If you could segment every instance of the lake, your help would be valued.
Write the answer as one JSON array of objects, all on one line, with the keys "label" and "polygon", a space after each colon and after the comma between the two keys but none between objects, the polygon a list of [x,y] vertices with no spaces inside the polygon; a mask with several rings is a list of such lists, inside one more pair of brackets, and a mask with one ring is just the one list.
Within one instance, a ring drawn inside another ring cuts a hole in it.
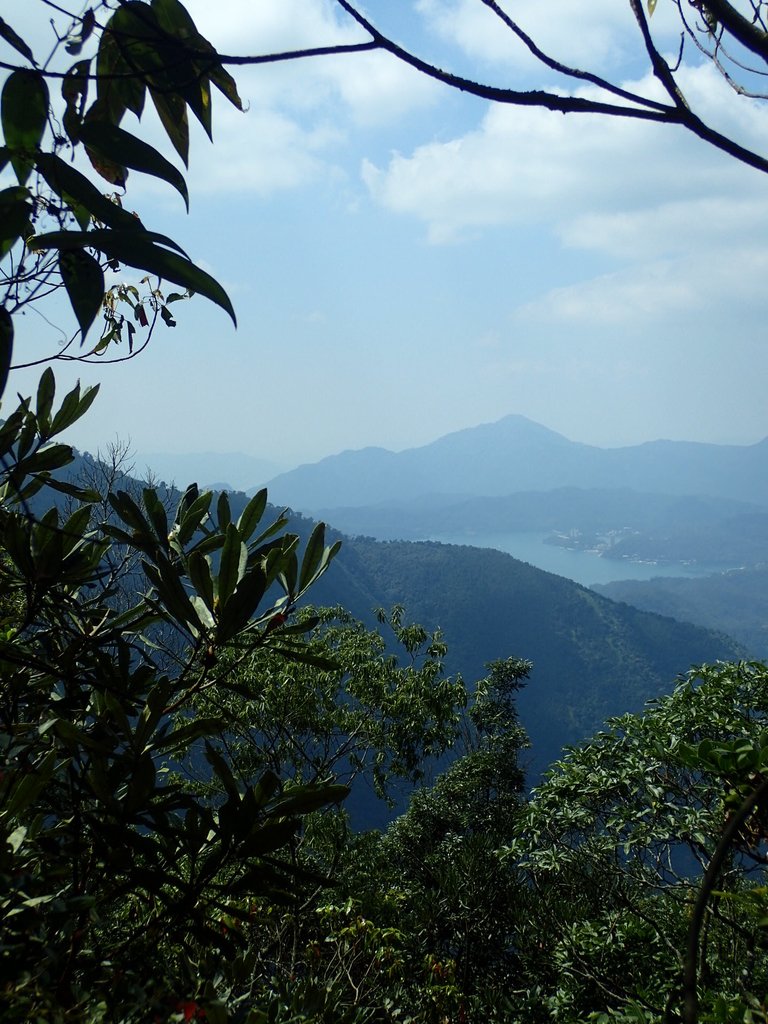
[{"label": "lake", "polygon": [[492,548],[503,551],[538,568],[566,577],[586,586],[611,582],[617,580],[647,580],[657,577],[699,577],[723,571],[723,565],[710,565],[702,563],[697,565],[659,564],[604,558],[595,553],[566,548],[544,543],[548,533],[516,532],[510,533],[475,534],[434,534],[429,539],[443,543]]}]

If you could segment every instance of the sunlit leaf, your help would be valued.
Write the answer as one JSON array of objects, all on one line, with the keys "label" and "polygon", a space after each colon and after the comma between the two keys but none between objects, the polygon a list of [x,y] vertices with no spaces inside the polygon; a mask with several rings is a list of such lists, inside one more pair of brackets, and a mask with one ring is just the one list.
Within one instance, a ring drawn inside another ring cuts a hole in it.
[{"label": "sunlit leaf", "polygon": [[239,518],[237,524],[241,539],[247,543],[255,531],[263,515],[267,501],[267,490],[264,488],[251,498]]}]

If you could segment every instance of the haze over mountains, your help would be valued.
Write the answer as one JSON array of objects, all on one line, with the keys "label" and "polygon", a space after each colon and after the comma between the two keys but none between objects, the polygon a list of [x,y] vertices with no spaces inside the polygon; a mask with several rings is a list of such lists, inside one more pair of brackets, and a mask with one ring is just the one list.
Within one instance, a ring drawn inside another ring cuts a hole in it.
[{"label": "haze over mountains", "polygon": [[547,491],[562,487],[628,489],[671,495],[700,495],[768,505],[768,438],[749,446],[723,445],[659,440],[629,447],[607,449],[575,442],[520,415],[510,415],[496,422],[454,432],[424,446],[395,453],[378,447],[347,451],[275,476],[268,484],[271,499],[302,511],[375,504],[396,499],[403,501],[429,495],[480,497],[500,496],[523,491]]},{"label": "haze over mountains", "polygon": [[[577,443],[521,416],[511,415],[499,421],[456,432],[425,446],[396,453],[377,448],[348,451],[275,477],[269,484],[271,499],[322,518],[350,535],[389,540],[440,540],[513,550],[500,541],[515,534],[536,534],[550,544],[591,553],[580,557],[594,561],[598,554],[615,566],[614,581],[658,565],[666,573],[713,573],[694,579],[609,584],[601,593],[640,608],[736,636],[749,657],[768,655],[768,439],[746,446],[660,441],[610,450]],[[503,599],[516,603],[521,577],[515,568],[516,583]],[[525,655],[525,637],[515,634],[517,653]],[[547,612],[548,594],[539,614],[557,618],[562,610]],[[548,658],[534,643],[539,666]],[[567,706],[566,691],[558,690],[557,701]],[[441,610],[446,621],[454,621],[451,608]],[[547,628],[557,631],[563,624],[552,620]],[[569,713],[572,723],[579,717],[572,705]],[[597,687],[605,696],[606,676]],[[405,574],[400,585],[408,592]]]},{"label": "haze over mountains", "polygon": [[[742,657],[747,652],[737,643],[720,633],[619,604],[565,578],[542,571],[498,551],[437,543],[380,542],[370,539],[345,537],[338,557],[310,594],[313,603],[340,605],[372,627],[376,626],[375,608],[402,604],[410,621],[419,621],[430,630],[442,628],[449,648],[446,671],[463,673],[469,682],[481,677],[488,660],[516,656],[534,661],[532,677],[519,700],[523,721],[532,736],[534,772],[558,755],[561,745],[585,738],[601,727],[606,716],[639,708],[645,700],[669,690],[675,677],[693,663]],[[313,525],[309,519],[297,514],[290,525],[305,541]],[[74,472],[92,478],[97,467],[92,459],[83,456]],[[132,490],[140,501],[141,484],[120,475],[115,486]],[[247,501],[245,493],[230,494],[233,517],[239,515]],[[174,504],[181,494],[168,493],[167,502]]]}]

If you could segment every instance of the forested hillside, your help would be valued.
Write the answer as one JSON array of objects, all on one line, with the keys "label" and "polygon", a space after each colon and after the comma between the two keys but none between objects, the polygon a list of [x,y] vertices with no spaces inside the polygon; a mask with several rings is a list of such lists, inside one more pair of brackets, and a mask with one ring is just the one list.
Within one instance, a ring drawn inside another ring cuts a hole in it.
[{"label": "forested hillside", "polygon": [[544,572],[498,551],[433,543],[379,542],[358,538],[345,540],[331,569],[313,591],[313,599],[344,606],[368,622],[373,608],[403,604],[409,617],[430,629],[440,627],[448,645],[447,670],[462,672],[469,681],[482,677],[486,662],[511,656],[533,661],[531,679],[519,696],[521,718],[533,741],[534,762],[539,770],[556,757],[564,744],[582,740],[600,728],[607,717],[640,708],[645,701],[668,691],[673,679],[692,664],[737,658],[742,650],[734,641],[705,629],[614,603],[567,579]]},{"label": "forested hillside", "polygon": [[616,601],[622,601],[641,609],[672,617],[680,621],[695,622],[711,629],[724,630],[742,645],[750,657],[765,659],[768,655],[768,568],[759,567],[716,574],[701,579],[659,578],[648,581],[622,581],[601,585],[595,585],[594,589]]}]

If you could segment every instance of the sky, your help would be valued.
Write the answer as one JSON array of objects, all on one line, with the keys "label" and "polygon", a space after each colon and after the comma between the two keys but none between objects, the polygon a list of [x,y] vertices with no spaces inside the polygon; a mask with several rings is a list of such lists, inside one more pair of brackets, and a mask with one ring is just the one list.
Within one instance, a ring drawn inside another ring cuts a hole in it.
[{"label": "sky", "polygon": [[[247,111],[239,112],[215,95],[212,146],[201,131],[193,132],[189,171],[190,213],[172,188],[134,173],[124,201],[150,228],[169,234],[226,287],[238,313],[237,331],[223,312],[200,297],[176,306],[177,328],[159,327],[139,358],[115,365],[56,364],[60,390],[77,378],[103,387],[93,410],[67,435],[70,442],[93,453],[119,438],[138,452],[241,452],[286,467],[370,444],[398,451],[512,413],[522,414],[576,441],[611,447],[664,438],[749,445],[768,435],[768,342],[764,300],[768,257],[768,176],[734,162],[678,128],[631,121],[499,106],[456,93],[381,53],[366,53],[233,70]],[[536,67],[479,0],[368,0],[364,9],[383,30],[428,60],[474,79],[512,87],[575,89]],[[515,17],[553,55],[657,96],[627,0],[515,0]],[[187,0],[200,29],[222,53],[251,55],[365,38],[332,0]],[[712,66],[686,48],[680,77],[692,105],[704,117],[758,150],[768,136],[768,103],[735,95]],[[70,312],[54,303],[44,318],[31,312],[20,325],[17,351],[48,354],[73,327]],[[651,25],[660,48],[675,54],[680,35],[673,0],[659,0]],[[46,26],[32,23],[38,5],[0,0],[0,12],[13,27],[43,40]],[[174,157],[148,112],[140,124],[123,124]],[[24,394],[34,388],[39,369],[14,374],[10,386]]]}]

